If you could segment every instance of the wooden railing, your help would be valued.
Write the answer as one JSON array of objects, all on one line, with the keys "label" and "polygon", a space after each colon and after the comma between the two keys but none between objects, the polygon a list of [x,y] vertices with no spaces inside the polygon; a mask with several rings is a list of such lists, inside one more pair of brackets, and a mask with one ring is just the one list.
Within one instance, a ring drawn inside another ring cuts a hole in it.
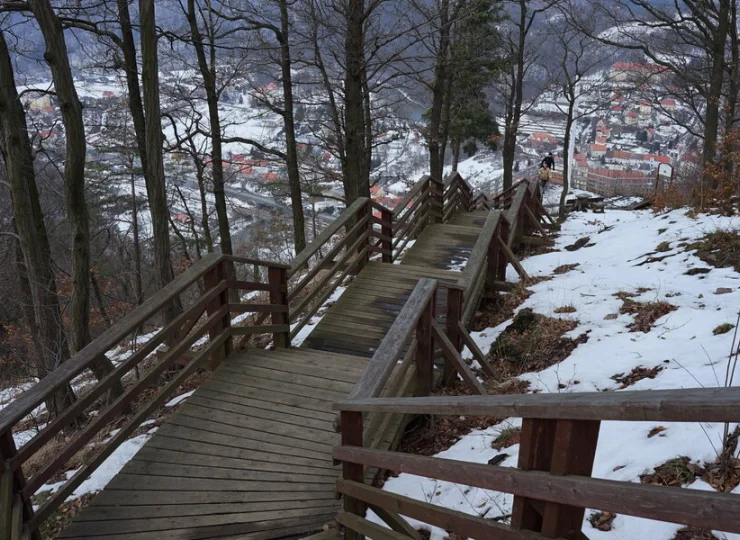
[{"label": "wooden railing", "polygon": [[[216,367],[233,350],[233,336],[242,336],[241,346],[252,336],[270,334],[275,347],[287,347],[349,275],[358,273],[373,254],[390,263],[428,224],[442,221],[443,208],[466,211],[474,204],[469,187],[458,174],[448,185],[447,200],[440,182],[424,176],[393,211],[363,197],[353,203],[288,265],[213,253],[205,256],[0,412],[0,540],[23,533],[38,537],[38,528],[62,503],[198,369]],[[445,353],[447,373],[459,372],[477,394],[483,391],[458,354],[467,336],[461,323],[464,289],[449,285],[447,327],[443,330],[434,318],[436,282],[422,281],[402,315],[376,353],[367,374],[358,385],[356,397],[376,397],[379,387],[385,396],[405,396],[410,384],[424,395],[431,386],[432,355],[436,344]],[[59,390],[70,387],[77,392],[76,400],[18,449],[12,433]],[[31,497],[44,485],[57,477],[80,451],[92,449],[91,457],[34,512]],[[115,369],[99,382],[89,378],[89,366],[105,354],[116,362]],[[161,314],[178,298],[185,308],[175,319],[162,327]],[[377,420],[371,423],[368,435],[384,433],[388,422]],[[487,224],[485,233],[489,246],[501,229]],[[488,248],[476,248],[476,262],[490,259]],[[252,315],[238,325],[232,325],[232,315]],[[248,303],[236,303],[228,298],[248,294]],[[54,455],[45,461],[41,458],[53,445]],[[65,430],[75,424],[74,434],[66,440]],[[235,267],[235,279],[228,278],[230,266]],[[157,329],[153,334],[140,335],[144,329]],[[108,397],[121,384],[122,393]],[[398,370],[392,381],[387,379],[394,368]],[[117,431],[100,443],[115,427]],[[175,364],[183,366],[173,373]]]},{"label": "wooden railing", "polygon": [[[198,369],[218,365],[232,350],[232,336],[247,334],[272,334],[276,346],[285,346],[288,341],[286,265],[213,253],[204,257],[6,407],[0,413],[0,507],[4,513],[0,523],[0,539],[16,538],[15,534],[22,531],[35,535],[40,525],[53,514],[68,497]],[[58,390],[68,386],[77,392],[76,400],[60,414],[47,420],[46,426],[18,449],[14,443],[13,430]],[[30,499],[42,486],[70,467],[66,466],[82,449],[89,450],[91,442],[93,452],[83,465],[34,511]],[[227,279],[227,264],[264,268],[265,282]],[[184,309],[176,318],[151,335],[139,336],[141,329],[161,326],[159,314],[176,298],[181,298]],[[113,371],[98,381],[90,381],[88,369],[93,362],[104,355],[112,356],[117,363]],[[263,313],[271,316],[271,324],[231,327],[231,313]],[[257,291],[268,293],[268,303],[229,303],[230,288],[251,293]],[[123,391],[109,402],[109,392],[122,383]],[[65,438],[65,431],[73,424],[78,427],[70,438]],[[185,365],[173,374],[167,373],[177,363]],[[107,433],[110,437],[97,444]],[[200,345],[196,353],[190,350]]]},{"label": "wooden railing", "polygon": [[471,188],[458,172],[453,172],[448,177],[445,183],[443,197],[444,200],[442,222],[447,222],[457,212],[470,212],[473,201],[473,193]]},{"label": "wooden railing", "polygon": [[[417,538],[401,515],[440,527],[463,538],[529,540],[547,538],[588,539],[581,529],[586,508],[676,523],[700,529],[740,533],[740,495],[647,485],[591,478],[601,421],[708,422],[736,422],[740,420],[740,388],[692,389],[599,393],[484,396],[350,399],[334,406],[341,413],[342,445],[334,449],[334,457],[343,465],[343,476],[336,488],[344,497],[344,507],[337,519],[347,529],[345,537],[352,540],[377,531],[377,526],[364,519],[366,508],[372,508],[394,528],[394,539]],[[367,448],[362,429],[363,414],[384,415],[431,415],[507,417],[523,417],[518,468],[504,467],[413,455]],[[511,526],[418,500],[384,491],[365,484],[362,474],[365,466],[514,494]]]},{"label": "wooden railing", "polygon": [[443,187],[441,182],[426,175],[412,187],[401,202],[397,204],[392,213],[392,245],[393,259],[397,258],[403,251],[411,240],[417,238],[427,224],[441,222],[443,205]]}]

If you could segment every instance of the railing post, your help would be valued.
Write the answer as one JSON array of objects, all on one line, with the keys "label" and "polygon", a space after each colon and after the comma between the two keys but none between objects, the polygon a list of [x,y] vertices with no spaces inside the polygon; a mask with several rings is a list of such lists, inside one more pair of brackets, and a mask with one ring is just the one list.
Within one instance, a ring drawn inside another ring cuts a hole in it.
[{"label": "railing post", "polygon": [[270,300],[270,304],[274,306],[285,306],[285,311],[279,312],[273,312],[271,315],[271,321],[273,325],[287,325],[288,330],[280,332],[273,333],[273,342],[276,348],[286,348],[290,347],[290,338],[289,321],[287,283],[287,269],[279,267],[268,267],[268,281],[272,288],[269,294]]},{"label": "railing post", "polygon": [[[354,412],[342,411],[340,415],[341,437],[341,442],[342,446],[352,446],[363,447],[363,416],[362,412]],[[364,483],[364,466],[361,464],[342,462],[342,476],[344,480],[352,481],[360,483]],[[345,512],[361,517],[365,517],[366,505],[361,501],[345,495],[343,498],[343,508]],[[345,529],[345,540],[362,540],[363,537],[358,533],[349,529]]]},{"label": "railing post", "polygon": [[[359,274],[369,259],[370,253],[371,233],[373,225],[372,221],[373,209],[370,198],[364,208],[361,207],[354,219],[349,222],[355,224],[365,216],[367,216],[367,223],[357,231],[358,238],[364,235],[364,241],[359,243],[356,254],[360,255],[360,259],[351,273],[355,275]],[[349,239],[348,246],[352,244],[355,239]]]},{"label": "railing post", "polygon": [[[226,261],[222,259],[219,263],[206,273],[204,277],[204,284],[206,291],[217,287],[220,282],[228,280],[228,270]],[[225,306],[229,305],[229,287],[227,287],[212,301],[207,305],[207,314],[210,316],[216,313]],[[214,368],[220,364],[232,351],[233,348],[231,336],[223,343],[225,344],[214,351],[210,367]],[[225,314],[209,331],[209,336],[211,340],[218,338],[223,332],[228,331],[230,324],[230,314],[228,309]]]},{"label": "railing post", "polygon": [[508,240],[510,228],[508,221],[502,216],[498,225],[498,230],[491,241],[496,246],[494,259],[493,278],[496,281],[506,282],[506,273],[508,258],[502,245],[502,241],[505,244]]},{"label": "railing post", "polygon": [[[442,223],[442,215],[444,206],[443,193],[444,187],[442,182],[431,177],[429,177],[428,183],[428,202],[430,214],[429,219],[429,223]],[[433,212],[437,213],[440,215],[433,214]]]},{"label": "railing post", "polygon": [[393,231],[392,227],[393,217],[393,212],[384,208],[381,212],[381,218],[384,223],[381,226],[381,234],[385,237],[381,241],[381,248],[383,251],[381,259],[383,263],[392,263],[393,261],[392,249],[393,239]]},{"label": "railing post", "polygon": [[420,396],[426,396],[430,394],[433,386],[434,352],[434,345],[432,329],[432,322],[434,317],[436,301],[436,293],[425,308],[418,322],[416,332],[417,344],[417,348],[415,361],[417,373],[417,388],[416,393]]},{"label": "railing post", "polygon": [[[447,288],[447,295],[446,332],[449,339],[459,353],[462,348],[462,340],[459,330],[459,324],[462,318],[463,296],[463,290],[455,288]],[[453,381],[457,372],[455,368],[449,360],[445,358],[444,362],[443,377],[443,383],[448,384]]]},{"label": "railing post", "polygon": [[20,467],[14,469],[10,460],[16,455],[16,449],[12,434],[7,433],[0,437],[0,540],[14,540],[22,538],[28,538],[39,539],[38,533],[31,530],[29,536],[23,536],[25,524],[34,512],[29,501],[23,497],[22,492],[25,481]]},{"label": "railing post", "polygon": [[[591,476],[598,437],[599,421],[523,419],[518,467],[523,470],[546,471],[556,475],[572,474],[582,476]],[[541,501],[515,496],[512,514],[512,527],[539,532],[548,538],[565,538],[573,540],[581,538],[581,526],[585,512],[583,508]]]}]

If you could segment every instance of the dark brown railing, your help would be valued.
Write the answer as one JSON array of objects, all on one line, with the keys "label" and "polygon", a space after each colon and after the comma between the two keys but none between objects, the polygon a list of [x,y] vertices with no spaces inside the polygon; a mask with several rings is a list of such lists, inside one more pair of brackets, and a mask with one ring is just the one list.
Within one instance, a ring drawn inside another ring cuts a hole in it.
[{"label": "dark brown railing", "polygon": [[[740,533],[739,495],[655,486],[591,478],[600,425],[604,421],[703,422],[737,422],[740,418],[740,388],[720,388],[598,393],[483,396],[351,399],[334,406],[341,413],[342,446],[335,448],[334,457],[343,464],[343,476],[336,488],[344,497],[344,508],[336,520],[347,529],[345,537],[351,540],[370,534],[377,527],[364,519],[365,510],[372,507],[380,517],[385,515],[398,540],[416,538],[401,515],[443,528],[464,538],[527,540],[549,538],[586,539],[581,529],[586,508],[676,523],[701,529]],[[362,414],[385,415],[433,415],[507,417],[523,417],[518,468],[501,467],[366,448],[362,430]],[[363,482],[363,470],[367,467],[403,473],[514,494],[511,526],[377,489]]]},{"label": "dark brown railing", "polygon": [[[469,187],[458,174],[448,184],[446,197],[441,182],[424,176],[393,211],[366,198],[356,200],[288,265],[213,253],[201,259],[0,412],[0,540],[21,538],[20,534],[38,537],[38,529],[62,503],[198,369],[213,369],[231,353],[235,336],[242,336],[241,347],[251,336],[269,334],[275,347],[286,347],[348,276],[359,272],[373,255],[391,263],[429,223],[436,223],[458,211],[484,207],[488,199],[471,197]],[[434,318],[436,282],[423,279],[379,349],[353,395],[359,397],[426,395],[432,386],[432,355],[437,345],[444,352],[448,373],[459,372],[475,393],[483,391],[458,353],[469,338],[461,322],[464,298],[470,303],[473,290],[448,286],[447,328],[442,329]],[[70,386],[77,389],[77,400],[19,448],[15,446],[12,432],[58,390]],[[81,468],[34,511],[31,498],[40,488],[64,470],[79,451],[109,434],[115,426],[118,431],[94,447],[94,452]],[[501,254],[493,252],[505,221],[493,221],[484,228],[485,245],[476,246],[471,284],[485,268],[499,265]],[[88,369],[95,360],[129,348],[131,353],[100,381],[89,379]],[[177,297],[185,307],[179,316],[151,335],[141,336],[142,328],[158,328],[163,310]],[[369,423],[366,439],[378,440],[390,427],[386,419],[379,417]],[[56,454],[42,463],[40,456],[54,443]],[[110,391],[122,383],[124,392],[107,402]],[[232,324],[232,315],[252,314],[238,326]],[[228,298],[249,293],[249,303],[236,303]],[[72,424],[82,424],[68,440],[63,432]],[[177,363],[184,367],[163,378]],[[503,279],[499,266],[491,279]],[[229,267],[234,267],[234,279],[229,279]]]},{"label": "dark brown railing", "polygon": [[[246,334],[271,334],[277,347],[288,343],[286,265],[213,253],[204,257],[6,407],[0,413],[0,508],[6,513],[0,521],[0,537],[4,540],[20,530],[35,535],[39,526],[54,513],[69,495],[87,478],[198,369],[218,365],[232,350],[232,336]],[[12,434],[15,427],[59,389],[68,386],[79,386],[76,402],[54,418],[33,437],[19,448],[15,446]],[[88,444],[110,432],[115,423],[119,430],[95,447],[93,456],[34,512],[30,498],[61,471],[67,470],[69,461]],[[119,363],[113,371],[97,382],[86,384],[85,372],[95,360],[121,347],[127,348],[136,343],[130,355]],[[180,315],[142,342],[138,334],[141,327],[158,325],[159,313],[177,296],[186,304]],[[264,268],[267,278],[264,282],[227,279],[227,264],[242,264]],[[271,324],[231,327],[231,313],[266,313],[272,316]],[[229,288],[247,292],[264,291],[269,295],[269,303],[229,303]],[[158,388],[164,374],[178,362],[185,366]],[[122,381],[124,392],[106,405],[108,393]],[[49,444],[56,444],[55,454],[41,464],[39,457]],[[71,438],[65,439],[64,430],[72,424],[81,422],[82,426]],[[33,458],[37,462],[32,471],[27,468]],[[103,403],[96,415],[87,414]],[[190,349],[198,345],[202,347],[194,353]],[[148,395],[152,388],[157,388],[153,395]]]}]

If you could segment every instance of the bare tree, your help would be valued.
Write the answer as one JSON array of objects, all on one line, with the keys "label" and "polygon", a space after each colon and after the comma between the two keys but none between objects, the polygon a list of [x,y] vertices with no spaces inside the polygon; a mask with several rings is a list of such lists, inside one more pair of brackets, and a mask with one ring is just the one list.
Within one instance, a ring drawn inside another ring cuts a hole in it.
[{"label": "bare tree", "polygon": [[513,177],[517,138],[523,111],[524,93],[524,87],[528,72],[537,60],[537,50],[542,45],[542,41],[532,40],[533,26],[538,16],[542,14],[555,5],[560,0],[548,0],[539,4],[534,8],[529,0],[507,0],[512,6],[513,13],[508,31],[508,49],[510,57],[510,67],[503,83],[505,101],[504,106],[504,139],[502,148],[503,166],[503,189],[510,188],[513,182]]},{"label": "bare tree", "polygon": [[[154,0],[139,0],[143,101],[145,112],[147,190],[151,215],[154,240],[154,255],[157,284],[160,289],[174,279],[174,274],[171,261],[171,246],[169,232],[169,212],[167,204],[163,156],[163,137],[162,133],[159,85],[159,69]],[[174,319],[181,310],[178,300],[169,304],[164,310],[164,319],[166,323]]]},{"label": "bare tree", "polygon": [[[694,109],[695,118],[702,127],[700,131],[694,131],[693,126],[684,125],[703,140],[702,162],[705,168],[714,163],[717,155],[727,63],[726,54],[728,40],[737,31],[730,32],[734,0],[701,1],[697,0],[678,0],[668,3],[656,3],[649,0],[592,0],[589,16],[580,18],[581,30],[612,46],[638,52],[662,69],[653,78],[670,79],[663,82],[663,93],[673,93],[685,104]],[[704,183],[714,188],[718,187],[718,178],[705,170]],[[613,32],[599,32],[604,25],[612,25]]]},{"label": "bare tree", "polygon": [[[0,23],[0,125],[2,129],[2,156],[6,167],[16,230],[22,255],[19,261],[21,282],[26,283],[33,309],[28,311],[28,332],[35,345],[35,350],[42,356],[38,359],[37,376],[43,377],[69,358],[69,353],[62,324],[60,305],[56,286],[48,237],[40,202],[34,169],[34,160],[25,116],[18,93],[8,45]],[[47,403],[48,412],[52,416],[62,411],[74,401],[74,394],[68,385],[56,391]]]},{"label": "bare tree", "polygon": [[[583,118],[589,117],[608,106],[598,94],[611,82],[609,73],[594,77],[590,77],[598,66],[603,67],[603,48],[599,47],[599,42],[579,30],[577,26],[569,24],[563,25],[566,13],[570,14],[570,18],[579,17],[579,6],[577,2],[570,1],[559,6],[559,11],[564,17],[551,20],[547,26],[547,34],[551,36],[550,53],[546,67],[548,73],[549,87],[555,94],[556,98],[561,98],[565,100],[564,106],[556,101],[557,107],[565,116],[565,132],[563,152],[563,187],[559,203],[559,217],[562,221],[566,216],[565,202],[569,189],[569,177],[570,171],[572,132],[574,123]],[[596,98],[588,105],[583,104],[582,100],[589,97]]]},{"label": "bare tree", "polygon": [[[44,57],[51,70],[56,96],[59,101],[65,133],[66,154],[64,164],[64,188],[67,217],[72,233],[72,286],[70,312],[70,344],[72,354],[79,351],[91,341],[90,326],[90,230],[88,209],[86,199],[85,175],[86,143],[81,104],[75,87],[62,25],[48,0],[29,0],[29,6],[41,30],[45,44]],[[91,364],[91,369],[97,378],[101,379],[115,367],[104,355]],[[123,392],[120,383],[115,390],[116,395]]]}]

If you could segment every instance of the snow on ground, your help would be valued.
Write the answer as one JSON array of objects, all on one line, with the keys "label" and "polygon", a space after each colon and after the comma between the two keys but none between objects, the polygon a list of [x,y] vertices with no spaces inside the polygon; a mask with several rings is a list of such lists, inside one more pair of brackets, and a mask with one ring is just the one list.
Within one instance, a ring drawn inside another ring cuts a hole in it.
[{"label": "snow on ground", "polygon": [[[497,154],[489,152],[483,152],[470,158],[460,161],[458,165],[458,172],[469,184],[475,190],[483,186],[489,188],[497,185],[503,177],[503,168],[495,168],[500,166],[500,159]],[[445,178],[451,172],[451,166],[445,166],[444,171]],[[500,191],[497,188],[493,191]]]},{"label": "snow on ground", "polygon": [[[569,336],[590,335],[587,343],[579,345],[566,360],[543,371],[520,376],[539,392],[574,392],[616,390],[619,386],[611,377],[639,366],[665,368],[653,379],[642,379],[627,390],[709,387],[722,386],[734,333],[713,335],[713,329],[724,323],[735,324],[740,303],[740,275],[731,268],[713,268],[707,275],[684,275],[688,268],[708,268],[704,262],[677,245],[681,242],[693,241],[716,229],[740,230],[740,219],[701,215],[691,220],[682,209],[658,216],[651,212],[607,211],[603,214],[575,213],[565,222],[555,247],[560,250],[521,261],[531,276],[550,276],[554,279],[529,287],[535,293],[518,309],[532,308],[536,313],[558,317],[553,310],[571,304],[577,311],[567,316],[579,322]],[[639,483],[639,475],[677,456],[688,456],[693,460],[713,462],[721,445],[722,424],[662,423],[667,429],[658,436],[646,437],[655,422],[602,422],[593,477]],[[386,482],[384,489],[471,514],[492,518],[511,514],[512,495],[403,474]],[[521,425],[521,419],[513,418],[484,430],[472,432],[437,457],[483,463],[502,452],[510,455],[500,466],[516,466],[519,445],[496,451],[490,446],[503,428]],[[624,540],[670,540],[682,526],[619,515],[610,532],[597,531],[587,520],[592,512],[587,510],[583,530],[591,539]],[[627,327],[633,316],[617,314],[623,302],[612,295],[620,291],[634,292],[639,286],[651,289],[634,299],[638,301],[664,300],[679,308],[658,320],[649,333],[630,332]],[[486,352],[509,322],[472,334],[481,348]],[[669,242],[669,250],[654,255],[668,256],[665,260],[638,266],[662,242]],[[571,252],[561,249],[586,235],[594,245]],[[576,269],[558,276],[552,273],[557,266],[579,263]],[[441,540],[447,533],[432,527],[431,540]],[[698,479],[688,489],[713,489]],[[716,533],[719,538],[740,539],[740,535]],[[730,294],[715,294],[718,288],[730,288]],[[516,280],[515,272],[509,268],[508,280]],[[430,527],[411,520],[415,527]]]},{"label": "snow on ground", "polygon": [[[134,437],[125,441],[104,461],[102,465],[91,474],[65,501],[69,501],[77,499],[87,494],[96,493],[104,489],[115,476],[134,456],[158,428],[153,428],[145,434]],[[52,494],[61,488],[78,471],[72,470],[66,472],[66,480],[42,486],[36,493],[48,492]]]}]

